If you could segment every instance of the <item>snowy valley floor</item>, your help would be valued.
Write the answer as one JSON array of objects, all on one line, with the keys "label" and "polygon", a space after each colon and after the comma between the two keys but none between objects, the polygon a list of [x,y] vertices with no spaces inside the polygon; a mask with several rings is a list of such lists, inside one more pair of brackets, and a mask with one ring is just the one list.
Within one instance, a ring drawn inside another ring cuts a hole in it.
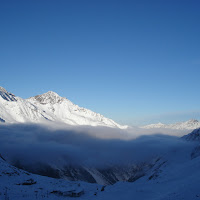
[{"label": "snowy valley floor", "polygon": [[0,157],[0,200],[27,200],[44,199],[55,200],[70,199],[73,197],[78,197],[81,199],[93,199],[94,193],[101,190],[102,186],[95,184],[91,184],[83,182],[71,182],[64,180],[60,179],[56,179],[42,176],[31,174],[25,171],[16,168],[10,165],[2,159]]},{"label": "snowy valley floor", "polygon": [[156,162],[156,163],[148,173],[143,177],[132,183],[124,182],[119,182],[113,185],[108,186],[102,191],[102,186],[95,184],[91,184],[83,182],[72,182],[59,179],[55,179],[31,174],[13,167],[0,158],[0,199],[4,200],[20,200],[51,199],[53,200],[72,199],[76,196],[77,199],[97,200],[123,200],[143,200],[147,199],[158,200],[196,200],[200,199],[200,158],[199,150],[195,152],[195,156],[191,157],[192,153],[197,145],[196,143],[188,142],[191,144],[182,149],[178,147],[171,150]]},{"label": "snowy valley floor", "polygon": [[175,151],[165,157],[165,159],[160,159],[157,163],[152,169],[150,173],[133,183],[118,183],[112,186],[108,186],[105,191],[95,199],[107,200],[111,199],[120,200],[128,200],[132,199],[137,200],[144,200],[148,199],[155,200],[196,200],[200,199],[200,157],[197,157],[191,160],[190,152],[190,148],[185,151]]}]

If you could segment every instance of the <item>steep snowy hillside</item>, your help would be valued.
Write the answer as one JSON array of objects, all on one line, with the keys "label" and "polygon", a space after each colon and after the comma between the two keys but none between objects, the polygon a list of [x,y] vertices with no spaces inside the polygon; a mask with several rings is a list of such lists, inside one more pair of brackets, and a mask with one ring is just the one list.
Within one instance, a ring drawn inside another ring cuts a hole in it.
[{"label": "steep snowy hillside", "polygon": [[28,99],[23,99],[12,94],[6,91],[4,88],[0,87],[0,122],[15,123],[22,122],[42,123],[46,121],[62,122],[71,125],[81,125],[100,126],[104,126],[124,129],[128,126],[122,126],[118,124],[112,120],[105,117],[88,109],[82,108],[74,104],[66,98],[61,97],[57,94],[53,92],[48,92],[42,95],[35,96]]},{"label": "steep snowy hillside", "polygon": [[[73,166],[69,165],[64,167],[59,167],[47,164],[43,164],[41,163],[30,166],[26,165],[23,165],[23,169],[24,169],[35,174],[56,178],[59,178],[64,179],[70,181],[84,181],[90,183],[96,183],[102,185],[108,185],[113,184],[119,181],[127,181],[131,182],[135,181],[146,174],[146,173],[153,165],[155,161],[155,159],[148,163],[143,162],[143,163],[134,164],[127,166],[111,166],[102,168],[94,167],[88,167],[79,165]],[[22,167],[21,163],[20,165],[17,164],[21,162],[20,161],[15,164],[13,164],[17,167]]]},{"label": "steep snowy hillside", "polygon": [[200,128],[198,129],[196,129],[189,134],[182,137],[184,139],[188,141],[195,141],[200,142]]},{"label": "steep snowy hillside", "polygon": [[196,146],[193,150],[191,154],[191,158],[193,159],[197,157],[200,157],[200,128],[198,129],[196,129],[189,134],[182,137],[184,140],[192,142],[196,142],[197,145]]},{"label": "steep snowy hillside", "polygon": [[200,127],[200,122],[198,120],[192,119],[184,122],[180,122],[173,124],[164,124],[160,123],[156,124],[152,124],[141,127],[141,128],[148,129],[160,128],[171,129],[175,129],[184,130],[184,129],[188,130],[192,130]]},{"label": "steep snowy hillside", "polygon": [[95,200],[108,200],[112,199],[119,200],[129,200],[131,199],[142,200],[146,199],[151,200],[195,200],[200,199],[200,191],[199,187],[200,179],[200,169],[199,171],[200,163],[200,153],[194,157],[192,156],[195,148],[196,150],[195,144],[190,143],[183,148],[178,147],[167,153],[161,158],[157,160],[157,163],[153,167],[147,174],[136,181],[132,183],[125,183],[119,182],[112,186],[106,186],[104,193],[99,194]]},{"label": "steep snowy hillside", "polygon": [[15,99],[15,95],[11,94],[13,93],[9,93],[2,87],[0,87],[0,95],[4,100],[11,101],[18,101]]},{"label": "steep snowy hillside", "polygon": [[57,94],[54,92],[50,91],[44,94],[29,98],[28,101],[35,105],[42,110],[44,110],[47,115],[51,116],[51,118],[55,121],[60,121],[68,124],[75,125],[81,125],[102,126],[106,126],[120,128],[127,128],[127,126],[122,126],[118,124],[112,120],[104,117],[104,116],[87,109],[79,107],[79,106],[74,104],[66,98],[62,97],[61,97]]},{"label": "steep snowy hillside", "polygon": [[11,200],[25,200],[46,199],[50,200],[71,199],[72,197],[76,197],[79,199],[84,199],[88,200],[93,199],[95,195],[101,192],[102,186],[96,184],[92,184],[81,182],[71,182],[64,180],[45,177],[43,176],[35,175],[19,169],[10,165],[0,156],[0,199]]},{"label": "steep snowy hillside", "polygon": [[177,146],[170,149],[159,158],[157,158],[152,166],[144,173],[137,174],[130,179],[131,182],[119,182],[115,184],[104,187],[98,185],[81,182],[72,182],[64,180],[51,178],[35,175],[17,168],[10,165],[0,156],[0,199],[25,200],[46,199],[50,199],[54,200],[58,199],[71,199],[71,197],[77,197],[77,199],[98,200],[109,200],[113,199],[118,200],[128,200],[133,199],[142,200],[146,199],[151,200],[167,200],[171,199],[182,200],[196,200],[200,198],[199,181],[200,183],[200,173],[199,169],[200,165],[200,153],[194,155],[194,151],[199,147],[199,142],[191,142],[197,140],[195,136],[199,137],[199,130],[196,130],[187,136],[192,136],[189,143],[186,135],[184,138],[187,140],[180,139],[181,143],[177,143]]},{"label": "steep snowy hillside", "polygon": [[13,123],[22,122],[20,123],[27,122],[41,122],[45,121],[48,117],[45,113],[45,112],[39,109],[34,105],[27,101],[8,92],[3,88],[1,86],[0,91],[0,117],[2,122]]}]

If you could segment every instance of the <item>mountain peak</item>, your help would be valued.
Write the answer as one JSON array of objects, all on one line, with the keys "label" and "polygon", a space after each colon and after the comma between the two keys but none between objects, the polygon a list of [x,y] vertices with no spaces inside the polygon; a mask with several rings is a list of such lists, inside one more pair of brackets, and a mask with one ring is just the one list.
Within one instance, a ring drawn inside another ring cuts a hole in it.
[{"label": "mountain peak", "polygon": [[175,129],[180,129],[185,130],[183,129],[190,130],[195,129],[200,127],[200,122],[198,120],[194,119],[190,119],[190,120],[183,122],[179,122],[172,124],[164,124],[160,123],[156,124],[152,124],[141,127],[147,129],[154,128],[160,128]]},{"label": "mountain peak", "polygon": [[[80,107],[76,105],[66,98],[59,96],[56,92],[50,91],[43,94],[28,98],[29,99],[23,99],[19,97],[15,98],[15,96],[7,91],[2,87],[0,87],[0,122],[12,123],[21,122],[37,122],[42,123],[48,121],[63,123],[70,125],[79,125],[98,126],[102,126],[125,129],[128,126],[122,126],[98,113],[96,113],[88,109]],[[5,102],[9,100],[11,102]]]},{"label": "mountain peak", "polygon": [[47,94],[53,96],[59,96],[56,92],[52,91],[49,91],[43,94]]},{"label": "mountain peak", "polygon": [[49,91],[43,94],[39,95],[38,95],[34,97],[33,98],[38,101],[38,102],[42,104],[46,104],[50,103],[51,104],[55,104],[60,102],[63,101],[64,98],[60,96],[56,93],[52,91]]},{"label": "mountain peak", "polygon": [[199,121],[195,119],[192,119],[188,120],[188,123],[198,123]]},{"label": "mountain peak", "polygon": [[18,101],[15,99],[15,95],[11,93],[7,92],[8,91],[4,88],[0,86],[0,98],[1,96],[4,100],[9,101]]},{"label": "mountain peak", "polygon": [[0,92],[4,92],[7,93],[7,90],[4,88],[0,86]]}]

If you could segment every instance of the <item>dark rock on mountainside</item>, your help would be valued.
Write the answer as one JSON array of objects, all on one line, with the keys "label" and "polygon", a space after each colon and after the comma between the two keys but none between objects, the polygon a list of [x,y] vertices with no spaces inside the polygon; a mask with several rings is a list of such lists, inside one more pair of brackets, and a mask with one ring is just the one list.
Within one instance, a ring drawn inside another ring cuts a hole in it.
[{"label": "dark rock on mountainside", "polygon": [[2,87],[0,87],[0,95],[4,100],[9,101],[17,101],[14,94],[7,92],[7,90],[6,90]]},{"label": "dark rock on mountainside", "polygon": [[0,122],[6,123],[5,122],[5,120],[1,118],[0,117]]}]

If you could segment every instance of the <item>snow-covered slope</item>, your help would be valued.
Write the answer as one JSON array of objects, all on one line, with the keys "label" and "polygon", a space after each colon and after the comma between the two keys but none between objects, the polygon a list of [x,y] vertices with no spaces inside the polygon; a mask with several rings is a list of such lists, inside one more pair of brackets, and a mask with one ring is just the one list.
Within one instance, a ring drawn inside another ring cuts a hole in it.
[{"label": "snow-covered slope", "polygon": [[15,95],[11,94],[13,93],[9,93],[2,87],[0,87],[0,95],[4,100],[11,101],[18,101],[15,99]]},{"label": "snow-covered slope", "polygon": [[154,163],[154,158],[151,163],[146,163],[144,162],[127,166],[105,166],[104,168],[98,167],[89,167],[78,165],[67,165],[63,167],[54,166],[46,163],[36,163],[31,165],[23,165],[19,162],[21,161],[16,161],[16,165],[14,162],[14,166],[22,168],[32,173],[50,177],[64,179],[70,181],[84,181],[90,183],[96,183],[102,185],[107,185],[114,184],[119,181],[127,181],[132,182],[145,175],[145,174],[151,167]]},{"label": "snow-covered slope", "polygon": [[23,99],[12,94],[6,91],[4,88],[0,87],[0,122],[15,123],[31,122],[34,123],[42,123],[46,121],[62,122],[71,125],[81,125],[100,126],[104,126],[116,128],[121,128],[123,129],[128,127],[126,126],[122,126],[118,124],[112,120],[105,117],[104,116],[87,109],[77,106],[67,99],[60,96],[54,92],[48,92],[44,94],[29,98],[30,99]]},{"label": "snow-covered slope", "polygon": [[104,192],[99,194],[95,200],[108,200],[112,199],[119,200],[129,200],[131,199],[142,200],[146,199],[151,200],[195,200],[200,199],[200,190],[199,186],[200,180],[200,169],[199,171],[200,163],[200,153],[193,157],[193,150],[196,149],[194,144],[187,145],[183,148],[179,148],[178,146],[171,151],[165,154],[162,158],[158,159],[157,163],[153,167],[147,174],[136,181],[132,183],[125,183],[119,182],[114,185],[106,187]]},{"label": "snow-covered slope", "polygon": [[196,129],[189,134],[182,137],[183,138],[188,141],[196,141],[200,142],[200,128],[198,129]]},{"label": "snow-covered slope", "polygon": [[[129,182],[119,182],[113,185],[103,187],[96,184],[92,184],[81,182],[72,182],[64,180],[50,178],[32,174],[28,172],[19,169],[10,165],[0,156],[0,199],[24,200],[45,199],[55,200],[58,199],[70,199],[75,196],[79,199],[96,200],[109,200],[113,199],[118,200],[128,200],[133,199],[142,200],[146,199],[151,200],[185,200],[196,200],[200,198],[199,181],[200,183],[200,154],[193,155],[193,153],[199,143],[183,141],[183,145],[179,145],[175,148],[171,149],[156,160],[154,164],[143,176],[131,183]],[[199,135],[198,130],[188,135]]]},{"label": "snow-covered slope", "polygon": [[41,110],[37,108],[37,107],[26,100],[23,99],[19,97],[15,97],[14,95],[9,95],[10,93],[5,92],[1,92],[0,95],[0,118],[4,121],[8,123],[27,122],[43,122],[48,116]]},{"label": "snow-covered slope", "polygon": [[[177,145],[170,148],[155,160],[151,166],[146,169],[148,170],[136,174],[132,170],[132,177],[128,180],[131,182],[119,182],[115,184],[104,187],[98,185],[81,182],[73,182],[61,179],[56,179],[32,174],[23,170],[21,170],[9,164],[0,156],[0,199],[24,200],[45,199],[55,200],[58,199],[71,199],[71,197],[77,197],[77,199],[98,200],[108,200],[112,199],[119,200],[128,200],[133,199],[142,200],[146,199],[151,200],[167,200],[171,199],[182,200],[196,200],[200,198],[199,181],[200,183],[200,151],[199,134],[200,129],[198,129],[184,137],[179,139]],[[113,178],[113,173],[107,171],[105,173]],[[96,171],[92,173],[97,175]]]},{"label": "snow-covered slope", "polygon": [[4,88],[0,87],[0,118],[2,122],[13,123],[21,122],[19,123],[28,122],[43,122],[50,116],[47,116],[45,112],[39,109],[34,105],[28,101],[19,97],[17,97],[11,93],[7,92]]},{"label": "snow-covered slope", "polygon": [[57,94],[54,92],[50,91],[44,94],[29,98],[28,101],[35,105],[42,110],[55,121],[60,121],[68,124],[75,125],[83,125],[100,126],[104,126],[122,128],[127,128],[127,126],[122,126],[118,124],[112,120],[104,117],[103,115],[99,114],[87,109],[80,107],[79,106],[74,104],[66,98],[62,97],[61,97]]},{"label": "snow-covered slope", "polygon": [[152,124],[141,127],[141,128],[150,129],[159,128],[174,129],[184,130],[184,129],[188,130],[192,130],[200,127],[200,122],[198,120],[192,119],[184,122],[180,122],[173,124],[164,124],[160,123],[156,124]]},{"label": "snow-covered slope", "polygon": [[71,199],[72,197],[76,197],[79,199],[84,199],[88,200],[94,198],[94,194],[96,194],[101,191],[102,186],[96,184],[92,184],[81,182],[72,182],[64,180],[51,178],[32,174],[23,170],[21,170],[9,164],[0,156],[0,199],[11,200],[25,200],[46,199],[50,200]]}]

